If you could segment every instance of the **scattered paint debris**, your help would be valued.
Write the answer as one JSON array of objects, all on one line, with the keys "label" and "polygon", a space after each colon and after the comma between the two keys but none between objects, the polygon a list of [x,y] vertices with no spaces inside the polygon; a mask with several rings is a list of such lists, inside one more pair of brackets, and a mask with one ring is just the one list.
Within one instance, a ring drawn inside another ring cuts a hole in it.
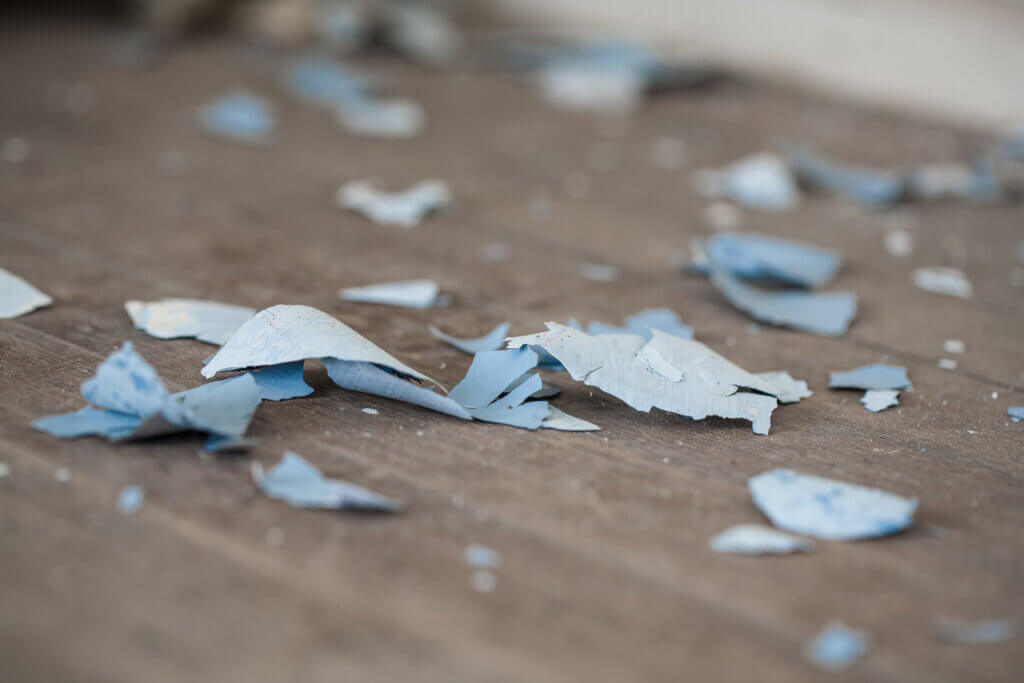
[{"label": "scattered paint debris", "polygon": [[791,149],[787,156],[794,173],[801,182],[811,188],[839,194],[863,204],[872,205],[881,205],[894,203],[903,198],[907,191],[907,178],[905,174],[840,163],[825,158],[805,149]]},{"label": "scattered paint debris", "polygon": [[418,386],[373,363],[369,362],[339,360],[334,358],[322,358],[323,363],[331,380],[341,388],[384,397],[417,405],[461,419],[469,420],[473,418],[463,406],[447,396],[437,393],[430,389]]},{"label": "scattered paint debris", "polygon": [[429,332],[434,336],[448,343],[460,351],[471,355],[483,351],[494,351],[500,349],[510,327],[510,322],[504,322],[482,337],[474,338],[457,338],[449,335],[432,325],[428,327]]},{"label": "scattered paint debris", "polygon": [[718,233],[704,243],[704,250],[709,261],[717,268],[721,268],[740,278],[773,280],[786,285],[812,288],[822,286],[833,279],[840,266],[840,255],[834,251],[800,243],[756,234]]},{"label": "scattered paint debris", "polygon": [[439,301],[439,285],[431,280],[408,280],[341,289],[338,294],[341,299],[351,302],[378,304],[422,309],[436,305]]},{"label": "scattered paint debris", "polygon": [[716,266],[711,269],[711,281],[732,305],[760,322],[786,327],[828,336],[839,336],[845,333],[857,312],[857,299],[855,294],[847,292],[815,293],[800,291],[771,291],[754,288]]},{"label": "scattered paint debris", "polygon": [[361,411],[362,412],[369,415],[378,415],[379,411],[377,409],[366,407],[368,408],[362,408]]},{"label": "scattered paint debris", "polygon": [[774,154],[763,153],[740,160],[718,170],[703,169],[695,177],[696,188],[705,196],[716,198],[728,198],[750,208],[766,210],[781,210],[791,208],[799,202],[799,195],[797,186],[784,161]]},{"label": "scattered paint debris", "polygon": [[183,392],[169,394],[153,368],[134,351],[131,341],[126,343],[100,365],[95,375],[82,384],[82,393],[86,400],[101,409],[87,407],[75,412],[51,416],[33,421],[32,427],[58,437],[73,438],[89,435],[102,436],[112,441],[143,439],[187,431],[207,432],[210,436],[205,447],[210,451],[246,446],[243,436],[260,401],[259,388],[251,373],[199,386]]},{"label": "scattered paint debris", "polygon": [[958,269],[945,267],[936,267],[932,268],[919,268],[914,271],[913,276],[914,284],[920,289],[935,293],[962,298],[971,298],[973,291],[972,285],[963,272]]},{"label": "scattered paint debris", "polygon": [[250,372],[258,387],[261,400],[278,401],[307,396],[313,392],[313,388],[306,384],[303,377],[304,361],[299,361],[268,366]]},{"label": "scattered paint debris", "polygon": [[39,308],[49,306],[53,301],[51,297],[36,288],[23,279],[6,270],[0,268],[0,319],[10,319],[23,315]]},{"label": "scattered paint debris", "polygon": [[912,389],[905,367],[880,364],[873,364],[847,371],[829,372],[829,388],[839,389],[885,390],[890,389]]},{"label": "scattered paint debris", "polygon": [[416,63],[426,66],[437,68],[445,66],[454,60],[460,51],[462,43],[460,36],[448,14],[440,7],[424,3],[388,3],[381,6],[384,11],[381,39],[398,54]]},{"label": "scattered paint debris", "polygon": [[[703,419],[709,415],[749,420],[755,433],[768,434],[771,414],[777,405],[774,386],[744,371],[699,342],[682,339],[654,330],[650,341],[636,335],[619,334],[594,336],[557,323],[547,322],[548,331],[509,339],[508,347],[539,346],[555,357],[569,372],[573,379],[598,388],[620,399],[635,410],[649,412],[653,407],[697,419]],[[739,389],[754,389],[763,393],[750,393]]]},{"label": "scattered paint debris", "polygon": [[250,144],[264,144],[268,142],[276,124],[276,119],[271,105],[268,101],[240,91],[225,95],[212,103],[198,109],[198,119],[201,127],[206,133],[232,141]]},{"label": "scattered paint debris", "polygon": [[118,494],[117,503],[118,511],[123,515],[132,515],[137,513],[143,505],[145,496],[142,487],[133,485],[122,488]]},{"label": "scattered paint debris", "polygon": [[956,370],[958,366],[958,363],[955,359],[943,358],[938,361],[938,367],[945,370]]},{"label": "scattered paint debris", "polygon": [[147,334],[162,339],[193,337],[208,344],[221,345],[230,337],[233,332],[256,313],[256,309],[211,301],[192,299],[166,298],[158,301],[146,302],[131,300],[125,302],[125,308],[135,327],[144,330]]},{"label": "scattered paint debris", "polygon": [[285,73],[285,82],[294,95],[300,99],[333,109],[344,105],[363,101],[368,97],[372,84],[368,78],[347,69],[333,60],[317,57],[310,57],[298,60],[290,64]]},{"label": "scattered paint debris", "polygon": [[767,554],[787,554],[797,552],[807,552],[813,550],[813,545],[811,541],[780,532],[767,526],[759,525],[737,525],[730,528],[712,538],[710,542],[710,547],[714,552],[721,553],[754,555]]},{"label": "scattered paint debris", "polygon": [[466,547],[463,555],[464,561],[468,566],[479,569],[495,569],[500,565],[501,561],[500,553],[477,542]]},{"label": "scattered paint debris", "polygon": [[657,309],[645,309],[626,318],[624,326],[619,327],[596,321],[589,324],[586,331],[589,335],[610,334],[631,334],[650,339],[656,330],[684,339],[693,339],[693,329],[683,324],[682,320],[674,311],[664,308]]},{"label": "scattered paint debris", "polygon": [[865,631],[852,630],[842,623],[837,621],[832,621],[812,640],[805,647],[805,654],[813,662],[826,670],[840,670],[850,666],[867,651],[870,641],[869,634]]},{"label": "scattered paint debris", "polygon": [[944,352],[954,354],[963,354],[965,351],[965,344],[963,341],[952,339],[948,339],[943,341],[943,348]]},{"label": "scattered paint debris", "polygon": [[848,541],[886,536],[902,530],[910,525],[917,505],[916,499],[906,499],[883,491],[803,474],[787,469],[775,469],[750,478],[748,485],[755,504],[775,526],[790,532],[828,540]]},{"label": "scattered paint debris", "polygon": [[893,390],[885,390],[874,389],[867,390],[861,400],[861,402],[868,411],[875,412],[880,412],[888,408],[893,407],[898,405],[898,401],[899,391]]},{"label": "scattered paint debris", "polygon": [[421,133],[425,124],[425,115],[421,106],[413,101],[399,98],[387,99],[372,99],[358,100],[339,105],[336,111],[338,123],[349,132],[358,135],[386,138],[406,139],[415,137]]},{"label": "scattered paint debris", "polygon": [[1016,637],[1018,629],[1017,620],[1012,618],[990,619],[971,621],[939,617],[933,624],[933,632],[936,637],[947,642],[961,644],[984,644],[1006,642]]},{"label": "scattered paint debris", "polygon": [[66,483],[70,482],[71,476],[70,471],[67,469],[62,467],[55,470],[54,475],[55,480],[59,483]]},{"label": "scattered paint debris", "polygon": [[585,263],[579,265],[577,269],[579,276],[590,281],[601,282],[612,282],[619,279],[621,271],[619,267],[607,264]]},{"label": "scattered paint debris", "polygon": [[552,429],[562,431],[578,432],[589,431],[599,431],[600,427],[588,421],[567,414],[556,407],[549,405],[549,415],[542,421],[541,428]]},{"label": "scattered paint debris", "polygon": [[926,164],[917,167],[908,179],[908,192],[916,199],[924,200],[943,199],[959,199],[977,203],[995,202],[1002,198],[1003,190],[991,164],[983,160],[971,166],[959,163]]},{"label": "scattered paint debris", "polygon": [[407,229],[420,225],[425,216],[446,206],[451,202],[450,191],[445,183],[438,181],[423,181],[402,192],[385,192],[366,180],[347,183],[337,189],[336,198],[339,207],[361,213],[375,223],[383,225],[394,225]]},{"label": "scattered paint debris", "polygon": [[286,452],[278,463],[265,473],[260,463],[253,463],[252,476],[256,486],[269,497],[296,507],[336,509],[350,509],[374,512],[396,512],[402,509],[401,503],[345,481],[327,478],[311,464],[295,453]]},{"label": "scattered paint debris", "polygon": [[[1007,409],[1007,413],[1013,422],[1020,422],[1024,417],[1024,406],[1012,406]],[[993,396],[994,400],[997,397],[994,391]]]}]

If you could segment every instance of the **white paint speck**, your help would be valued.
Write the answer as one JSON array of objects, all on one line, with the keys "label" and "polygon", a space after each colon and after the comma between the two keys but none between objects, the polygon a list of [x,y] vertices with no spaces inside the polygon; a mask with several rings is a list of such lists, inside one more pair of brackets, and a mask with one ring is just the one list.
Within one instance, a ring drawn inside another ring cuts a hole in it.
[{"label": "white paint speck", "polygon": [[54,474],[55,480],[60,483],[66,483],[70,481],[71,477],[70,471],[63,467],[57,469]]},{"label": "white paint speck", "polygon": [[362,408],[362,412],[369,415],[378,415],[379,411],[377,409],[366,407],[368,408]]},{"label": "white paint speck", "polygon": [[481,569],[495,569],[501,564],[501,555],[496,551],[481,544],[475,543],[466,547],[463,556],[464,562],[471,567]]},{"label": "white paint speck", "polygon": [[912,254],[914,245],[912,235],[904,229],[896,229],[885,232],[884,239],[884,245],[887,252],[894,257],[905,258]]},{"label": "white paint speck", "polygon": [[593,281],[604,282],[611,282],[617,280],[620,274],[619,268],[613,265],[601,264],[585,263],[578,266],[578,273],[582,278]]},{"label": "white paint speck", "polygon": [[10,466],[6,463],[0,462],[0,478],[8,477],[11,471]]},{"label": "white paint speck", "polygon": [[943,358],[938,361],[938,366],[942,369],[949,370],[953,370],[957,369],[958,364],[956,360],[947,358]]},{"label": "white paint speck", "polygon": [[473,589],[478,592],[485,593],[490,593],[497,587],[497,577],[493,572],[486,570],[479,570],[472,573],[471,584]]},{"label": "white paint speck", "polygon": [[963,341],[952,339],[948,339],[943,342],[943,348],[944,352],[954,354],[963,354],[965,351],[965,345]]}]

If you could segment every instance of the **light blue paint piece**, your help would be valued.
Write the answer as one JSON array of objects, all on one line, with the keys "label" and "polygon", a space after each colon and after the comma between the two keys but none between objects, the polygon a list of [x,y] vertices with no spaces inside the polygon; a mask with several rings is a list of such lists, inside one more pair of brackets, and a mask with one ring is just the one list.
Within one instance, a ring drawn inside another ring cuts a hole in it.
[{"label": "light blue paint piece", "polygon": [[306,384],[303,377],[304,361],[296,361],[265,367],[251,372],[258,387],[261,400],[277,401],[306,396],[313,392],[313,388]]},{"label": "light blue paint piece", "polygon": [[85,407],[78,411],[45,417],[31,423],[34,428],[60,438],[75,438],[88,435],[98,435],[113,440],[125,437],[140,425],[141,419],[137,416],[113,411],[99,410],[92,407]]},{"label": "light blue paint piece", "polygon": [[535,374],[512,391],[483,408],[468,410],[474,419],[530,429],[538,429],[549,413],[548,404],[542,400],[523,404],[531,395],[541,389],[542,383],[540,376]]},{"label": "light blue paint piece", "polygon": [[988,203],[1000,200],[1003,196],[1003,187],[991,162],[986,159],[980,159],[971,167],[961,164],[926,164],[915,168],[908,180],[909,193],[916,199],[957,199],[978,203]]},{"label": "light blue paint piece", "polygon": [[832,293],[786,292],[766,291],[749,286],[718,267],[711,270],[711,281],[732,305],[759,321],[773,325],[789,327],[800,330],[828,336],[840,336],[846,332],[857,311],[857,299],[855,294],[846,292]]},{"label": "light blue paint piece", "polygon": [[835,276],[840,264],[839,254],[835,251],[766,236],[731,233],[718,233],[704,244],[707,257],[717,268],[721,268],[740,278],[774,280],[785,284],[806,287],[816,287],[826,284]]},{"label": "light blue paint piece", "polygon": [[[537,367],[551,371],[564,370],[564,367],[558,359],[543,348],[535,345],[528,347],[538,355],[538,362]],[[584,331],[583,327],[580,324],[575,318],[570,318],[566,326],[575,330]],[[595,325],[600,323],[591,323]]]},{"label": "light blue paint piece", "polygon": [[528,348],[520,349],[481,352],[476,354],[464,379],[450,391],[447,397],[468,409],[483,408],[488,406],[525,372],[537,366],[538,355]]},{"label": "light blue paint piece", "polygon": [[200,108],[198,112],[199,123],[205,132],[236,142],[259,144],[267,142],[275,126],[275,118],[271,105],[267,101],[243,92],[234,92],[226,95],[210,104]]},{"label": "light blue paint piece", "polygon": [[204,450],[210,453],[217,453],[244,450],[249,448],[255,445],[255,440],[251,439],[228,436],[223,436],[211,435],[204,444]]},{"label": "light blue paint piece", "polygon": [[704,170],[696,176],[699,190],[705,195],[715,197],[725,197],[751,208],[766,210],[783,210],[795,206],[799,200],[799,190],[785,163],[774,154],[759,154],[740,160],[718,170]]},{"label": "light blue paint piece", "polygon": [[832,621],[806,646],[806,653],[809,659],[819,666],[829,670],[838,670],[848,667],[858,658],[866,652],[869,642],[869,638],[866,632],[852,630],[840,622]]},{"label": "light blue paint piece", "polygon": [[139,355],[134,351],[133,344],[127,340],[121,348],[112,354],[98,366],[96,374],[81,385],[82,393],[86,400],[99,407],[126,414],[144,417],[160,410],[168,393],[154,369]]},{"label": "light blue paint piece", "polygon": [[886,536],[907,528],[912,522],[918,500],[903,498],[883,491],[803,474],[786,469],[775,469],[749,479],[748,486],[755,503],[776,527],[795,533],[830,540],[848,541]]},{"label": "light blue paint piece", "polygon": [[830,372],[829,387],[835,389],[890,390],[913,389],[904,367],[878,364],[874,364],[847,371]]},{"label": "light blue paint piece", "polygon": [[167,420],[182,427],[207,432],[213,435],[239,438],[244,435],[260,402],[260,389],[250,372],[236,377],[209,383],[172,395],[165,404],[162,413]]},{"label": "light blue paint piece", "polygon": [[678,315],[669,309],[661,308],[659,309],[646,309],[626,318],[624,326],[620,327],[596,321],[589,324],[586,330],[589,335],[610,334],[631,334],[641,336],[650,340],[655,329],[683,339],[693,339],[693,329],[683,324]]},{"label": "light blue paint piece", "polygon": [[784,533],[766,526],[748,524],[733,526],[709,540],[711,550],[718,553],[751,555],[774,554],[788,554],[798,552],[810,552],[813,548],[813,542]]},{"label": "light blue paint piece", "polygon": [[355,73],[328,58],[310,57],[295,61],[288,68],[285,77],[288,86],[298,98],[317,104],[333,108],[346,104],[360,101],[368,97],[371,83],[367,77]]},{"label": "light blue paint piece", "polygon": [[479,569],[495,569],[500,565],[501,559],[500,553],[486,546],[476,543],[466,546],[463,556],[465,563],[471,567]]},{"label": "light blue paint piece", "polygon": [[212,301],[193,299],[166,298],[158,301],[147,302],[131,300],[125,302],[126,311],[136,327],[157,338],[166,339],[193,337],[203,342],[218,345],[225,343],[236,330],[256,313],[255,309]]},{"label": "light blue paint piece", "polygon": [[428,388],[419,387],[371,363],[325,358],[322,361],[330,378],[341,388],[380,396],[406,402],[462,419],[468,420],[472,418],[464,407],[448,396],[441,395]]},{"label": "light blue paint piece", "polygon": [[18,276],[0,267],[0,319],[7,319],[14,318],[32,311],[38,308],[48,306],[53,302],[52,298]]},{"label": "light blue paint piece", "polygon": [[1017,620],[1012,618],[989,619],[970,621],[940,617],[933,625],[933,631],[936,637],[947,642],[961,644],[983,644],[1005,642],[1011,640],[1016,636],[1018,628]]},{"label": "light blue paint piece", "polygon": [[123,515],[132,515],[138,512],[141,508],[143,504],[145,496],[142,487],[133,485],[122,488],[119,493],[117,500],[117,505],[119,512]]},{"label": "light blue paint piece", "polygon": [[264,474],[259,466],[254,467],[253,476],[256,485],[269,497],[297,507],[340,509],[354,509],[378,512],[394,512],[401,509],[401,504],[361,487],[343,481],[326,478],[312,465],[294,453],[286,452],[279,463]]},{"label": "light blue paint piece", "polygon": [[463,352],[471,355],[483,351],[495,351],[500,349],[510,327],[510,322],[504,322],[485,335],[477,338],[457,338],[449,335],[432,325],[428,328],[432,335],[448,343]]},{"label": "light blue paint piece", "polygon": [[788,160],[794,172],[801,181],[810,187],[840,194],[863,204],[874,205],[890,204],[899,201],[906,195],[908,187],[908,179],[906,175],[898,172],[877,170],[864,167],[838,163],[804,149],[793,149],[788,154]]},{"label": "light blue paint piece", "polygon": [[1007,413],[1013,422],[1018,422],[1024,419],[1024,406],[1012,406],[1007,409]]}]

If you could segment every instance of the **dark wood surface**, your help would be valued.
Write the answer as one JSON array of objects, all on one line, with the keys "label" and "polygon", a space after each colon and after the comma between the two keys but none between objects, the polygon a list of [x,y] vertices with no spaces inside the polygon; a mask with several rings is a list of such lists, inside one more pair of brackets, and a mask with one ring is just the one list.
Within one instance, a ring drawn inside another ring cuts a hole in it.
[{"label": "dark wood surface", "polygon": [[[653,98],[631,118],[610,119],[556,111],[513,79],[480,73],[432,74],[380,57],[365,64],[428,108],[428,131],[416,141],[385,141],[348,137],[325,112],[292,103],[273,77],[282,57],[226,42],[204,41],[177,49],[153,70],[124,69],[108,61],[108,32],[6,24],[0,33],[0,138],[23,135],[33,146],[26,164],[0,164],[0,263],[54,296],[54,306],[0,325],[0,458],[11,470],[0,482],[0,676],[9,681],[523,681],[814,680],[826,677],[802,658],[801,645],[834,617],[874,634],[871,653],[837,680],[923,681],[1015,681],[1024,662],[1021,641],[985,646],[943,645],[929,634],[935,617],[1024,617],[1023,427],[1006,419],[1007,405],[1024,404],[1022,290],[1011,285],[1024,213],[1019,207],[975,207],[945,203],[873,213],[815,196],[790,213],[742,213],[742,228],[838,248],[846,263],[833,288],[857,291],[862,312],[847,335],[836,340],[751,325],[702,279],[681,274],[672,258],[710,229],[690,175],[788,139],[805,140],[839,156],[886,164],[966,158],[987,141],[956,131],[750,84]],[[249,455],[201,457],[198,435],[122,446],[95,439],[59,440],[30,429],[31,419],[83,406],[78,386],[113,348],[131,338],[173,391],[196,385],[209,347],[193,340],[157,341],[132,328],[122,302],[168,296],[200,297],[258,307],[299,302],[329,311],[403,360],[452,386],[470,360],[426,334],[428,323],[467,337],[508,319],[515,334],[539,330],[545,320],[617,320],[644,307],[671,306],[712,347],[751,371],[785,369],[811,383],[814,397],[776,411],[770,436],[755,436],[745,423],[635,412],[609,397],[554,375],[565,391],[555,404],[604,428],[594,434],[538,433],[446,418],[408,405],[339,390],[316,368],[306,370],[313,396],[260,407],[250,431],[259,442]],[[745,489],[747,477],[779,465],[920,498],[914,528],[894,538],[863,543],[820,543],[813,554],[772,559],[714,555],[707,539],[732,524],[762,522]],[[384,519],[292,509],[253,492],[249,462],[274,463],[286,449],[298,452],[328,473],[407,501],[408,513]],[[369,175],[396,187],[431,176],[450,182],[456,199],[451,211],[409,231],[377,226],[332,204],[337,183]],[[192,108],[238,85],[276,100],[280,122],[274,145],[264,148],[235,147],[197,134]],[[855,392],[828,391],[827,372],[872,362],[906,365],[914,385],[897,410],[868,414]],[[335,297],[339,287],[414,277],[434,277],[453,298],[451,306],[421,311],[347,304]],[[976,289],[965,302],[919,291],[909,281],[913,266],[962,265]],[[493,593],[474,592],[461,552],[473,541],[498,549],[504,557]],[[689,162],[677,172],[654,168],[647,150],[662,134],[686,141]],[[61,104],[63,88],[84,81],[97,93],[92,111],[76,115]],[[904,261],[883,251],[883,234],[896,226],[912,232],[917,251]],[[114,497],[128,483],[145,487],[146,505],[136,517],[119,516]],[[592,262],[621,266],[620,280],[601,284],[580,279],[578,265]],[[936,367],[949,337],[967,343],[955,372]],[[586,173],[591,192],[575,199],[563,190],[569,173]],[[494,241],[509,245],[507,262],[486,262],[480,249]],[[185,162],[177,175],[160,165],[170,151]],[[618,160],[611,171],[591,167],[602,153]],[[552,207],[547,219],[530,208],[544,197]]]}]

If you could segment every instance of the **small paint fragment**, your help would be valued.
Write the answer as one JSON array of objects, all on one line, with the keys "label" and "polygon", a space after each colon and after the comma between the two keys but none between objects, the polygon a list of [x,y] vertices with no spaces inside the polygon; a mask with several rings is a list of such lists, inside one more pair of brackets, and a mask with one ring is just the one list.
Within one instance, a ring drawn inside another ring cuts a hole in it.
[{"label": "small paint fragment", "polygon": [[377,304],[421,309],[435,306],[439,301],[439,285],[432,280],[420,279],[382,283],[341,289],[338,294],[341,299],[351,302]]},{"label": "small paint fragment", "polygon": [[362,412],[369,415],[378,415],[379,413],[380,412],[376,409],[368,407],[360,409]]},{"label": "small paint fragment", "polygon": [[147,302],[131,300],[125,302],[125,308],[135,327],[157,338],[166,339],[193,337],[208,344],[221,345],[245,322],[257,313],[255,309],[212,301],[193,299],[167,298],[157,301]]},{"label": "small paint fragment", "polygon": [[334,108],[349,103],[362,101],[367,97],[372,84],[368,78],[347,69],[339,63],[326,58],[312,57],[301,59],[290,64],[285,73],[285,82],[294,95],[303,100],[326,107]]},{"label": "small paint fragment", "polygon": [[728,198],[750,208],[766,210],[780,210],[792,208],[799,202],[799,193],[796,183],[784,161],[774,154],[763,153],[740,160],[717,170],[704,169],[694,177],[698,191],[705,196],[716,198]]},{"label": "small paint fragment", "polygon": [[946,642],[960,644],[985,644],[1005,642],[1015,638],[1018,631],[1018,623],[1016,619],[1010,618],[975,620],[963,620],[944,617],[939,617],[933,624],[932,630],[935,637]]},{"label": "small paint fragment", "polygon": [[276,119],[271,105],[267,100],[239,91],[225,95],[211,103],[200,108],[197,115],[200,125],[204,132],[230,141],[251,144],[264,144],[268,142],[276,124]]},{"label": "small paint fragment", "polygon": [[913,276],[914,284],[920,289],[931,292],[965,299],[972,297],[973,289],[970,282],[962,271],[955,268],[935,267],[933,268],[919,268],[914,271]]},{"label": "small paint fragment", "polygon": [[6,463],[0,461],[0,478],[6,477],[10,475],[11,470],[10,466]]},{"label": "small paint fragment", "polygon": [[908,181],[905,175],[901,173],[836,162],[816,154],[806,149],[791,149],[787,156],[794,173],[803,184],[813,188],[842,195],[860,203],[874,206],[894,203],[903,198],[907,191]]},{"label": "small paint fragment", "polygon": [[822,286],[833,279],[839,268],[841,260],[836,251],[762,235],[721,232],[716,234],[703,245],[708,259],[715,267],[726,270],[735,276],[748,279],[762,279],[773,280],[786,285],[812,288]]},{"label": "small paint fragment", "polygon": [[619,267],[607,264],[585,263],[579,265],[577,270],[580,276],[587,280],[598,282],[612,282],[619,279],[621,271]]},{"label": "small paint fragment", "polygon": [[421,133],[425,125],[425,115],[422,107],[414,101],[398,98],[385,99],[381,98],[373,98],[353,101],[339,105],[336,111],[336,117],[339,124],[349,132],[358,135],[383,138],[402,139],[413,138]]},{"label": "small paint fragment", "polygon": [[0,319],[8,319],[15,318],[40,308],[48,306],[53,302],[52,298],[36,288],[23,279],[6,270],[0,268]]},{"label": "small paint fragment", "polygon": [[410,229],[420,224],[427,215],[443,208],[451,203],[451,195],[447,185],[443,182],[434,180],[421,182],[402,192],[388,192],[380,189],[369,181],[362,180],[347,183],[339,187],[336,193],[336,202],[342,208],[360,213],[375,223],[382,225],[394,225],[406,229]]},{"label": "small paint fragment", "polygon": [[909,257],[913,253],[914,245],[913,237],[908,231],[901,229],[894,229],[885,233],[884,238],[884,246],[886,251],[894,257],[903,258]]},{"label": "small paint fragment", "polygon": [[492,571],[486,570],[479,570],[472,573],[471,584],[473,590],[482,593],[489,593],[494,591],[498,582],[497,577]]},{"label": "small paint fragment", "polygon": [[118,511],[123,515],[132,515],[137,513],[141,508],[143,504],[145,496],[142,487],[133,485],[122,488],[118,495],[117,504]]},{"label": "small paint fragment", "polygon": [[787,554],[797,552],[807,552],[813,549],[813,542],[793,536],[762,525],[737,525],[730,528],[712,538],[710,542],[710,547],[714,552],[721,553],[753,555],[770,554]]},{"label": "small paint fragment", "polygon": [[784,404],[796,403],[805,398],[812,396],[813,392],[809,389],[806,381],[794,379],[787,371],[770,371],[755,374],[756,376],[774,386],[777,390],[777,396],[779,403]]},{"label": "small paint fragment", "polygon": [[402,504],[361,487],[339,480],[324,477],[319,470],[295,453],[286,452],[278,463],[265,473],[259,463],[253,463],[252,473],[254,484],[269,497],[297,507],[336,509],[352,509],[376,512],[398,512]]},{"label": "small paint fragment", "polygon": [[965,344],[963,341],[952,339],[948,339],[943,341],[943,348],[944,352],[952,354],[963,354],[965,351]]},{"label": "small paint fragment", "polygon": [[829,388],[836,389],[888,390],[895,389],[912,389],[905,367],[880,364],[873,364],[847,371],[829,372]]},{"label": "small paint fragment", "polygon": [[[1019,422],[1024,419],[1024,406],[1012,406],[1007,409],[1007,413],[1013,422]],[[993,399],[997,398],[997,395],[993,392]]]},{"label": "small paint fragment", "polygon": [[59,483],[67,483],[71,480],[71,475],[68,469],[61,467],[54,472],[54,476],[55,480]]},{"label": "small paint fragment", "polygon": [[832,621],[812,640],[805,647],[806,656],[813,662],[822,668],[829,670],[840,670],[848,667],[866,652],[870,641],[869,634],[865,631],[852,630],[843,623],[836,621]]},{"label": "small paint fragment", "polygon": [[879,490],[799,473],[788,469],[775,469],[750,478],[748,486],[755,503],[776,527],[798,534],[830,540],[849,541],[886,536],[902,530],[910,525],[917,505],[916,499],[907,499]]},{"label": "small paint fragment", "polygon": [[861,402],[867,410],[876,413],[898,405],[898,400],[899,392],[894,390],[885,390],[873,389],[865,392],[864,396],[861,398]]},{"label": "small paint fragment", "polygon": [[619,327],[596,321],[589,324],[586,331],[589,335],[610,334],[634,334],[649,339],[653,336],[653,331],[657,330],[684,339],[693,339],[693,329],[683,323],[680,317],[672,310],[665,308],[656,309],[645,309],[625,318],[625,326]]},{"label": "small paint fragment", "polygon": [[463,556],[464,561],[469,567],[480,569],[495,569],[500,565],[501,561],[500,553],[486,546],[476,543],[466,546]]},{"label": "small paint fragment", "polygon": [[958,363],[955,359],[943,358],[938,361],[938,367],[945,370],[956,370],[958,366]]}]

